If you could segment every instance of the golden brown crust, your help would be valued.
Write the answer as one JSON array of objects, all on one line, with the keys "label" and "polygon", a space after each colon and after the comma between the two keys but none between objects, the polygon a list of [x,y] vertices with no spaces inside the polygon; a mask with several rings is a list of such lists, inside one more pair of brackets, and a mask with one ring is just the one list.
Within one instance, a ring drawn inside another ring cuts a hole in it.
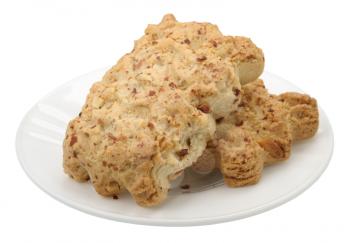
[{"label": "golden brown crust", "polygon": [[89,176],[85,168],[81,164],[77,153],[74,149],[74,145],[76,142],[77,137],[74,133],[74,127],[77,119],[73,119],[75,120],[70,121],[67,127],[66,137],[64,141],[64,148],[67,148],[66,149],[63,154],[63,157],[64,161],[69,161],[69,163],[64,163],[64,170],[66,174],[70,175],[73,179],[77,181],[82,182],[89,180]]},{"label": "golden brown crust", "polygon": [[259,145],[256,142],[249,132],[239,127],[233,127],[226,133],[224,138],[219,139],[217,150],[219,155],[219,168],[224,177],[224,180],[227,185],[231,187],[236,187],[254,184],[258,182],[261,176],[264,163],[263,158],[263,152]]},{"label": "golden brown crust", "polygon": [[257,80],[244,86],[242,91],[244,95],[238,111],[234,114],[233,121],[234,125],[239,125],[245,130],[250,131],[255,141],[265,150],[265,163],[271,163],[287,159],[290,155],[292,139],[291,131],[289,123],[289,113],[287,105],[272,99],[266,89],[262,80]]},{"label": "golden brown crust", "polygon": [[220,31],[217,26],[209,23],[187,22],[178,22],[172,14],[166,14],[158,25],[149,25],[145,32],[145,35],[136,42],[135,48],[141,48],[147,45],[151,45],[155,43],[160,39],[165,38],[170,38],[178,43],[182,45],[188,46],[192,49],[205,49],[205,52],[210,52],[226,60],[236,67],[241,83],[244,84],[254,81],[260,76],[263,71],[265,62],[262,50],[255,45],[249,38],[238,36],[224,36]]},{"label": "golden brown crust", "polygon": [[242,87],[242,98],[237,110],[232,113],[230,117],[226,118],[217,126],[217,135],[219,140],[219,144],[217,150],[220,155],[219,162],[221,171],[228,186],[233,187],[255,184],[260,178],[264,164],[272,163],[289,158],[291,147],[291,131],[288,122],[288,112],[284,104],[271,98],[266,89],[262,80],[257,80]]},{"label": "golden brown crust", "polygon": [[289,107],[290,117],[289,123],[290,123],[292,131],[293,140],[297,140],[309,138],[315,135],[318,129],[319,123],[319,114],[317,106],[317,101],[313,98],[307,95],[293,92],[286,92],[275,97],[280,101],[286,103],[287,103]]}]

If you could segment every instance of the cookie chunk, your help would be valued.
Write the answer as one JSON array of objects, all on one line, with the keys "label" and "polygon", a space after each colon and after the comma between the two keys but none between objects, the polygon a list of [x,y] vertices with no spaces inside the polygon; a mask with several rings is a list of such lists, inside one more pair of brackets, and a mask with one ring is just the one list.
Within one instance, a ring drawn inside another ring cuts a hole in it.
[{"label": "cookie chunk", "polygon": [[[290,156],[292,143],[294,141],[311,137],[317,132],[319,119],[316,100],[307,95],[293,92],[289,92],[278,95],[270,95],[266,89],[262,80],[257,80],[246,85],[242,86],[242,98],[237,110],[233,112],[229,117],[217,120],[217,129],[215,138],[205,152],[206,156],[201,158],[195,165],[193,169],[199,173],[208,173],[212,172],[205,168],[219,167],[225,179],[226,184],[232,187],[241,186],[256,183],[261,176],[262,166],[285,160]],[[237,170],[241,172],[238,178]]]},{"label": "cookie chunk", "polygon": [[103,79],[92,86],[80,115],[70,122],[64,143],[64,171],[78,181],[83,181],[89,178],[98,193],[107,196],[119,195],[125,188],[140,206],[154,206],[165,200],[169,187],[169,180],[173,179],[186,168],[192,165],[204,151],[208,140],[212,140],[216,128],[215,120],[221,117],[227,117],[238,105],[241,96],[234,91],[240,90],[240,83],[234,67],[230,62],[221,59],[205,49],[194,49],[187,45],[183,45],[169,38],[161,38],[156,43],[137,48],[123,57],[104,75]]},{"label": "cookie chunk", "polygon": [[254,139],[251,133],[239,127],[234,126],[226,132],[224,137],[219,140],[217,149],[219,165],[220,170],[223,175],[226,186],[235,187],[254,184],[258,182],[260,178],[264,164],[263,155],[263,151],[259,145]]},{"label": "cookie chunk", "polygon": [[251,133],[255,140],[265,152],[264,159],[265,163],[272,163],[289,158],[291,150],[292,136],[289,120],[290,114],[287,104],[274,100],[276,99],[271,98],[262,80],[258,80],[244,86],[243,91],[244,94],[239,109],[233,114],[231,122],[232,122],[234,126],[238,126]]},{"label": "cookie chunk", "polygon": [[310,137],[314,136],[317,131],[319,124],[319,113],[317,107],[317,101],[313,98],[307,95],[294,92],[287,92],[274,97],[280,101],[288,104],[290,114],[289,121],[292,131],[293,140],[297,140],[310,138]]}]

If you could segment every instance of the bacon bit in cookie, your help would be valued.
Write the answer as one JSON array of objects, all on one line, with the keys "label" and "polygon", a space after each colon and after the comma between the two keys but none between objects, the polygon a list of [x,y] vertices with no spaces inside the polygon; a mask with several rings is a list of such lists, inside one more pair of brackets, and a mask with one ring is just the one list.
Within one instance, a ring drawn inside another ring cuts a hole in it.
[{"label": "bacon bit in cookie", "polygon": [[222,122],[224,118],[225,117],[221,117],[216,119],[216,123],[218,123],[218,124]]},{"label": "bacon bit in cookie", "polygon": [[217,46],[217,42],[214,40],[211,41],[211,42],[214,47],[216,48]]},{"label": "bacon bit in cookie", "polygon": [[142,66],[143,62],[143,60],[142,60],[138,61],[138,62],[133,64],[133,70],[137,70],[138,69]]},{"label": "bacon bit in cookie", "polygon": [[234,87],[233,91],[236,97],[237,96],[239,95],[241,91],[239,89],[235,88]]},{"label": "bacon bit in cookie", "polygon": [[73,151],[73,157],[76,158],[77,158],[77,152],[75,151]]},{"label": "bacon bit in cookie", "polygon": [[133,88],[132,93],[132,94],[136,94],[137,92],[136,88]]},{"label": "bacon bit in cookie", "polygon": [[114,195],[113,198],[114,200],[118,200],[120,198],[116,195]]},{"label": "bacon bit in cookie", "polygon": [[100,119],[98,119],[97,122],[98,125],[103,126],[104,124],[104,122]]},{"label": "bacon bit in cookie", "polygon": [[152,90],[150,91],[149,92],[149,96],[153,96],[157,93],[156,92]]},{"label": "bacon bit in cookie", "polygon": [[209,106],[204,104],[199,104],[201,105],[197,106],[197,109],[203,112],[204,113],[209,113],[210,111],[210,110]]},{"label": "bacon bit in cookie", "polygon": [[191,43],[189,39],[185,39],[184,42],[184,43],[189,44]]},{"label": "bacon bit in cookie", "polygon": [[176,153],[179,157],[183,157],[188,154],[188,149],[183,149],[177,152]]},{"label": "bacon bit in cookie", "polygon": [[152,129],[150,130],[154,129],[154,124],[150,122],[147,124],[148,128]]},{"label": "bacon bit in cookie", "polygon": [[190,185],[186,184],[185,185],[181,185],[180,187],[185,190],[186,190],[190,189]]},{"label": "bacon bit in cookie", "polygon": [[243,121],[241,120],[239,121],[237,121],[235,122],[235,126],[239,127],[243,125]]},{"label": "bacon bit in cookie", "polygon": [[165,81],[169,81],[169,77],[165,77],[164,79]]},{"label": "bacon bit in cookie", "polygon": [[274,111],[271,107],[270,109],[269,107],[268,112],[274,112]]},{"label": "bacon bit in cookie", "polygon": [[110,170],[111,169],[115,171],[119,171],[117,170],[119,169],[117,165],[110,163],[111,164],[107,164],[107,166]]},{"label": "bacon bit in cookie", "polygon": [[244,141],[247,142],[251,141],[250,140],[248,137],[244,137]]},{"label": "bacon bit in cookie", "polygon": [[78,140],[76,135],[72,135],[69,145],[72,146],[78,141],[76,140]]},{"label": "bacon bit in cookie", "polygon": [[203,56],[199,57],[196,59],[198,62],[202,62],[206,60],[207,59],[206,56]]},{"label": "bacon bit in cookie", "polygon": [[117,137],[116,137],[111,133],[109,133],[107,134],[109,138],[113,140],[115,142],[118,140]]},{"label": "bacon bit in cookie", "polygon": [[177,87],[175,83],[172,82],[168,85],[172,88],[176,88]]},{"label": "bacon bit in cookie", "polygon": [[107,162],[106,161],[102,161],[103,166],[106,167],[107,166]]}]

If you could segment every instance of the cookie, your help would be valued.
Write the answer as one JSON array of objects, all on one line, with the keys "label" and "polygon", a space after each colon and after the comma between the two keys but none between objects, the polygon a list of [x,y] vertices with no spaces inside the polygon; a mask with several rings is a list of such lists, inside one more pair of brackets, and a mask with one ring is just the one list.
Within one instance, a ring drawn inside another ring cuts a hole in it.
[{"label": "cookie", "polygon": [[103,79],[93,85],[81,113],[69,125],[64,143],[64,171],[77,180],[86,180],[88,176],[98,193],[105,196],[117,196],[124,190],[128,191],[139,205],[146,206],[157,205],[166,199],[171,179],[175,178],[182,171],[193,164],[205,150],[208,141],[212,139],[216,128],[215,120],[229,115],[237,107],[240,97],[235,91],[240,89],[239,79],[235,69],[229,61],[222,60],[207,49],[193,49],[189,46],[180,44],[170,38],[162,38],[155,43],[138,48],[123,57],[104,75]]},{"label": "cookie", "polygon": [[[256,183],[261,176],[261,165],[268,165],[276,162],[285,160],[289,158],[291,151],[292,142],[297,140],[309,138],[316,134],[318,127],[318,110],[316,100],[305,94],[301,94],[293,92],[288,92],[278,95],[270,95],[266,89],[262,80],[257,80],[246,85],[242,86],[242,98],[237,110],[232,113],[228,118],[217,120],[217,126],[216,137],[210,144],[205,152],[206,156],[199,159],[193,168],[197,172],[202,174],[212,172],[207,168],[219,167],[225,179],[226,184],[232,187],[247,185]],[[237,171],[242,171],[238,177]],[[251,168],[260,168],[255,170]]]}]

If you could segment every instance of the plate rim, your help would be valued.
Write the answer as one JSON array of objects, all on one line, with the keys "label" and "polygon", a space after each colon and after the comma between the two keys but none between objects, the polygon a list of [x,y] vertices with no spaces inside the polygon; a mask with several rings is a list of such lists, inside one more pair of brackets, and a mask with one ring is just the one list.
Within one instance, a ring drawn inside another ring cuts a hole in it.
[{"label": "plate rim", "polygon": [[[53,93],[67,86],[79,81],[80,78],[92,73],[101,72],[108,68],[99,68],[78,76],[58,86],[47,93],[36,102],[25,114],[22,118],[18,126],[15,137],[15,148],[17,158],[21,167],[29,179],[39,188],[47,194],[58,201],[72,208],[96,217],[100,217],[111,220],[121,222],[141,225],[160,226],[174,226],[178,227],[185,226],[195,226],[217,224],[237,220],[259,214],[280,206],[292,200],[312,186],[321,176],[328,167],[334,151],[334,133],[329,119],[325,111],[318,105],[319,112],[323,114],[326,126],[329,130],[330,138],[330,152],[324,164],[309,177],[307,181],[289,192],[275,198],[270,201],[259,206],[247,209],[239,212],[211,217],[198,217],[191,219],[182,220],[176,219],[164,219],[128,216],[118,213],[114,213],[101,210],[88,206],[82,204],[68,198],[63,198],[54,194],[47,190],[31,176],[25,165],[24,159],[22,157],[19,153],[21,132],[23,128],[23,124],[28,116],[42,100],[48,97]],[[277,75],[267,71],[263,71],[265,75],[273,76],[278,79],[291,85],[302,91],[301,89],[289,81]]]}]

